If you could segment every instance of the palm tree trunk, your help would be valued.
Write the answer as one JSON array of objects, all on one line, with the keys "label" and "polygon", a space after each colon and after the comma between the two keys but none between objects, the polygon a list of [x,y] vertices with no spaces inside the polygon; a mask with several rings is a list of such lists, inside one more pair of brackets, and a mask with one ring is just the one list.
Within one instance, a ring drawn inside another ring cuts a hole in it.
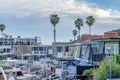
[{"label": "palm tree trunk", "polygon": [[56,41],[56,30],[54,25],[54,44]]},{"label": "palm tree trunk", "polygon": [[[54,43],[56,43],[56,27],[54,25]],[[54,47],[54,54],[57,55],[56,46],[55,44]]]},{"label": "palm tree trunk", "polygon": [[75,37],[74,35],[74,39],[75,41]]},{"label": "palm tree trunk", "polygon": [[79,30],[79,38],[80,36],[80,28]]},{"label": "palm tree trunk", "polygon": [[4,40],[3,35],[3,31],[1,31],[1,37],[3,40],[3,46],[4,44]]},{"label": "palm tree trunk", "polygon": [[1,38],[3,38],[2,34],[4,33],[1,31]]},{"label": "palm tree trunk", "polygon": [[89,35],[91,35],[91,26],[89,26]]}]

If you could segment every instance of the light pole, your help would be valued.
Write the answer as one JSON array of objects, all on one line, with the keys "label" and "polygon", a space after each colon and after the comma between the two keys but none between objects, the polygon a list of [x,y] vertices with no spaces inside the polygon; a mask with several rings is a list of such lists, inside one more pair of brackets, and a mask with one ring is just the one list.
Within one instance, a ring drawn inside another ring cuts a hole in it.
[{"label": "light pole", "polygon": [[110,70],[109,68],[110,72],[110,74],[109,72],[110,76],[110,80],[112,80],[112,54],[113,50],[113,46],[112,43],[108,49],[108,51],[110,55]]}]

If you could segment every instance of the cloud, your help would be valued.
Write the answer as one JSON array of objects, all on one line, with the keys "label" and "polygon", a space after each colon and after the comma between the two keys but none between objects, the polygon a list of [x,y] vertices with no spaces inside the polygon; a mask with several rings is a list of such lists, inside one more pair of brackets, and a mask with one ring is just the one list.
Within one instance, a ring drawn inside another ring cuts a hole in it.
[{"label": "cloud", "polygon": [[[0,0],[0,6],[1,4],[0,10],[0,14],[3,15],[3,14],[6,15],[11,15],[17,17],[25,17],[29,16],[44,17],[48,17],[51,13],[55,12],[62,16],[74,16],[72,15],[81,16],[85,16],[92,15],[96,17],[96,18],[102,20],[99,22],[103,23],[107,22],[111,22],[114,18],[120,18],[120,11],[109,9],[103,9],[97,6],[97,4],[92,3],[88,3],[84,1],[68,0]],[[117,22],[113,21],[116,23],[119,23]],[[108,20],[110,21],[105,21]]]},{"label": "cloud", "polygon": [[[52,38],[44,38],[43,40],[42,38],[42,43],[47,44],[45,45],[50,44],[48,45],[52,44],[53,40]],[[56,42],[68,42],[68,40],[61,38],[63,39],[60,38],[56,40],[58,41]]]}]

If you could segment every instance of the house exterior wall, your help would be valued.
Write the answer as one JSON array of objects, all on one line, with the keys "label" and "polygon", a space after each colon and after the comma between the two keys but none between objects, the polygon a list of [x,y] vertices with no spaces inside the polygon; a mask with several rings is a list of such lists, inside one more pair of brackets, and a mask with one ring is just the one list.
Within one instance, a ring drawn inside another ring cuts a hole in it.
[{"label": "house exterior wall", "polygon": [[86,34],[82,35],[81,41],[90,40],[91,39],[95,39],[108,38],[117,38],[118,37],[118,33],[117,32],[107,31],[109,32],[105,32],[104,35],[92,35]]},{"label": "house exterior wall", "polygon": [[117,38],[118,37],[118,33],[116,32],[109,31],[104,33],[104,38]]}]

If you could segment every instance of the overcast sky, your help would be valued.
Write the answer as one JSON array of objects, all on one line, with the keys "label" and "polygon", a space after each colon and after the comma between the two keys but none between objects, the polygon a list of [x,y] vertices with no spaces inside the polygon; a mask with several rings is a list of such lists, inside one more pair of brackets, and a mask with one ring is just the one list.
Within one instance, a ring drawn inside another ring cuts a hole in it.
[{"label": "overcast sky", "polygon": [[[53,26],[51,25],[49,20],[52,13],[56,13],[58,14],[60,18],[60,22],[58,23],[56,27],[57,35],[57,41],[68,41],[71,39],[73,39],[72,30],[75,29],[74,20],[77,18],[83,18],[84,22],[85,22],[87,16],[91,15],[95,17],[96,20],[93,26],[92,27],[92,34],[102,34],[106,31],[107,31],[120,28],[120,0],[0,0],[0,24],[5,24],[6,28],[4,32],[4,33],[12,35],[15,37],[17,36],[26,37],[35,37],[37,36],[42,38],[42,43],[45,44],[51,44],[49,43],[53,42]],[[84,25],[81,29],[81,34],[88,34],[88,25],[84,24]]]}]

